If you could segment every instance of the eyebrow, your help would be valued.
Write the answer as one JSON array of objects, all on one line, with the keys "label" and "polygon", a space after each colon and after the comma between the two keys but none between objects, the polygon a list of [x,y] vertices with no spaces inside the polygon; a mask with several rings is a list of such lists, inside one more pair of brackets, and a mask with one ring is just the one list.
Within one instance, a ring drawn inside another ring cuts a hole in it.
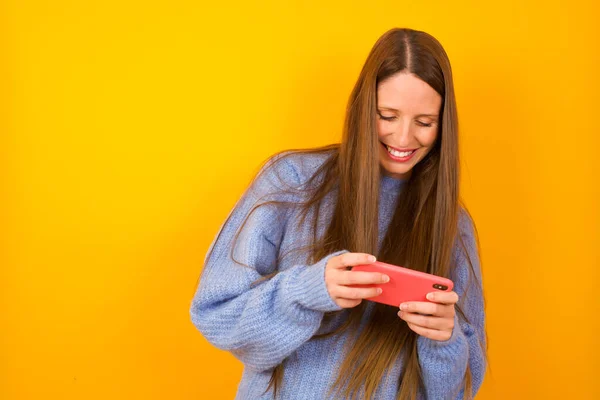
[{"label": "eyebrow", "polygon": [[[420,114],[415,117],[427,117],[438,118],[439,115],[437,114]],[[389,107],[377,107],[381,110],[383,110],[399,112],[397,109]]]}]

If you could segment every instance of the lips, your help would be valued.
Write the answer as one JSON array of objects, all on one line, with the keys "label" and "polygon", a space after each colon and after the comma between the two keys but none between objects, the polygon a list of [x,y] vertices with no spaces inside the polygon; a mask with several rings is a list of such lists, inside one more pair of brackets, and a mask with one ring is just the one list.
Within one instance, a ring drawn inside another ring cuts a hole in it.
[{"label": "lips", "polygon": [[399,162],[405,162],[412,158],[412,156],[416,153],[418,149],[399,149],[382,143],[389,157],[393,160]]}]

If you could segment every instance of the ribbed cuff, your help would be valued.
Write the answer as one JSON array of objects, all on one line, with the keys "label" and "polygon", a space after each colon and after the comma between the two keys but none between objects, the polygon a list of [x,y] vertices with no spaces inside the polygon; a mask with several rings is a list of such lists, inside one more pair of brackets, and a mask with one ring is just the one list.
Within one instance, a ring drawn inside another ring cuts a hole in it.
[{"label": "ribbed cuff", "polygon": [[292,298],[296,299],[297,303],[309,309],[324,312],[329,312],[341,310],[342,308],[336,304],[328,293],[325,282],[325,268],[329,259],[335,256],[348,252],[347,250],[342,250],[326,256],[315,264],[304,268],[298,275],[294,287],[290,288]]},{"label": "ribbed cuff", "polygon": [[459,323],[458,315],[455,315],[453,332],[450,338],[445,341],[440,341],[434,340],[421,336],[418,339],[418,346],[421,351],[420,354],[423,353],[429,356],[435,356],[443,358],[454,359],[458,358],[468,352],[468,343]]}]

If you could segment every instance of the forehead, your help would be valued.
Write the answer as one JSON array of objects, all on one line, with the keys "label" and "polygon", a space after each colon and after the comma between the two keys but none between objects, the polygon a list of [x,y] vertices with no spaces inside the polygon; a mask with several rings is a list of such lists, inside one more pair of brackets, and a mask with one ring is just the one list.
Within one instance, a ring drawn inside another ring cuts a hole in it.
[{"label": "forehead", "polygon": [[398,73],[379,83],[377,90],[377,105],[381,108],[392,108],[407,114],[435,114],[440,111],[441,101],[441,97],[434,89],[421,79],[412,74],[406,73]]}]

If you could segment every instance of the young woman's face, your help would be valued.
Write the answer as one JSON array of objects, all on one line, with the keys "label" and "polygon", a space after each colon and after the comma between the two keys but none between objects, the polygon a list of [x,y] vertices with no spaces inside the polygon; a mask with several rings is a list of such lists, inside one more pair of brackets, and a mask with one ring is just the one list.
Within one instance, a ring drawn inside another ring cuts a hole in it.
[{"label": "young woman's face", "polygon": [[378,118],[377,127],[380,144],[380,163],[385,173],[393,177],[404,179],[409,178],[413,167],[425,157],[432,148],[437,137],[441,104],[442,100],[440,95],[429,85],[414,75],[404,72],[400,72],[381,82],[377,89],[377,100]]}]

